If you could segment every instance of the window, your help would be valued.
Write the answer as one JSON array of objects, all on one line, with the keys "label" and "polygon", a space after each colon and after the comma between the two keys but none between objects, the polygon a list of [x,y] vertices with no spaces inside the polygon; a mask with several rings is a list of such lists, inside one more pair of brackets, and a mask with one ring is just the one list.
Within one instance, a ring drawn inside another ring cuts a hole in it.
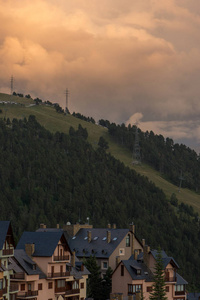
[{"label": "window", "polygon": [[0,280],[0,290],[4,289],[3,288],[3,280]]},{"label": "window", "polygon": [[184,285],[175,285],[175,292],[184,291],[185,289],[184,290]]},{"label": "window", "polygon": [[126,247],[130,247],[130,235],[129,233],[126,237]]},{"label": "window", "polygon": [[124,265],[121,265],[121,276],[124,276]]},{"label": "window", "polygon": [[53,282],[49,282],[48,285],[48,289],[52,289],[53,287]]},{"label": "window", "polygon": [[119,251],[119,255],[124,255],[125,253],[125,252],[124,248],[120,248]]},{"label": "window", "polygon": [[142,290],[142,285],[139,284],[137,285],[128,284],[128,294],[135,294],[137,292]]},{"label": "window", "polygon": [[31,284],[28,284],[28,291],[31,291]]},{"label": "window", "polygon": [[24,291],[25,289],[25,284],[21,284],[21,291]]},{"label": "window", "polygon": [[77,281],[74,281],[72,285],[72,289],[79,289],[79,285]]},{"label": "window", "polygon": [[102,269],[107,269],[108,267],[108,262],[102,262]]},{"label": "window", "polygon": [[42,283],[39,283],[38,286],[38,290],[42,290]]},{"label": "window", "polygon": [[81,283],[81,289],[84,289],[84,283]]},{"label": "window", "polygon": [[57,280],[57,286],[58,288],[63,287],[65,287],[65,280]]}]

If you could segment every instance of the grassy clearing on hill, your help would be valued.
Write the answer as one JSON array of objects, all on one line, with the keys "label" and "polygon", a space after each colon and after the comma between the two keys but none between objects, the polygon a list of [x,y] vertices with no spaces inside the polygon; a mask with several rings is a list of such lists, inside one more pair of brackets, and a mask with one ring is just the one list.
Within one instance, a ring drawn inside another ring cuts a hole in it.
[{"label": "grassy clearing on hill", "polygon": [[193,207],[200,215],[200,196],[192,191],[183,188],[179,193],[178,187],[172,184],[161,177],[160,173],[154,170],[146,164],[136,165],[132,166],[132,153],[126,149],[116,144],[109,135],[107,129],[95,124],[87,122],[69,115],[58,114],[54,108],[46,105],[33,106],[29,106],[35,103],[32,99],[22,98],[8,95],[0,93],[0,101],[9,101],[19,103],[18,105],[14,104],[0,104],[0,108],[3,111],[0,117],[4,118],[4,117],[12,119],[15,118],[19,119],[28,118],[29,114],[35,115],[38,121],[47,129],[54,133],[57,131],[68,133],[71,126],[77,129],[80,123],[88,132],[88,141],[95,147],[97,147],[100,135],[102,136],[109,142],[109,152],[117,159],[123,162],[127,166],[134,169],[142,175],[146,176],[160,188],[164,191],[169,200],[173,192],[175,193],[179,201],[193,206]]}]

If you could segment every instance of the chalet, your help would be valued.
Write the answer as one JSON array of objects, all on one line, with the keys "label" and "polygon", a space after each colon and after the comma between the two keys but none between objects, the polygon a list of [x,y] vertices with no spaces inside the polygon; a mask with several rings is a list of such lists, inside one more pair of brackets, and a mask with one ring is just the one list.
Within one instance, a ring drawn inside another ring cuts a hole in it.
[{"label": "chalet", "polygon": [[75,252],[77,257],[81,260],[84,258],[88,259],[91,255],[96,257],[97,261],[101,268],[102,275],[106,274],[106,270],[110,267],[114,270],[121,260],[128,259],[136,250],[138,254],[143,250],[143,246],[137,238],[135,234],[135,230],[134,225],[130,225],[130,229],[117,229],[115,225],[111,228],[110,224],[107,228],[95,228],[91,225],[73,225],[69,224],[64,226],[64,230],[68,235],[68,242],[71,249]]},{"label": "chalet", "polygon": [[[29,232],[24,232],[17,246],[17,249],[23,249],[31,259],[40,269],[45,276],[44,282],[38,282],[36,290],[37,292],[37,297],[33,299],[41,300],[45,299],[50,300],[50,299],[81,300],[85,299],[86,295],[86,280],[88,276],[88,272],[82,264],[75,261],[75,255],[71,252],[63,231],[59,230],[53,231]],[[26,285],[24,289],[28,289]]]},{"label": "chalet", "polygon": [[[112,293],[114,294],[119,293],[123,294],[124,297],[134,295],[138,293],[142,293],[145,299],[149,299],[150,294],[152,290],[153,281],[153,277],[155,270],[155,264],[156,260],[157,252],[156,250],[150,250],[151,247],[145,246],[143,252],[137,255],[137,253],[128,260],[122,260],[113,273],[112,280]],[[180,268],[176,262],[172,257],[168,257],[166,253],[162,250],[162,257],[165,277],[166,289],[167,298],[173,300],[187,300],[186,287],[187,283],[176,271]]]},{"label": "chalet", "polygon": [[14,239],[11,225],[10,221],[0,221],[0,299],[7,299],[14,300],[18,291],[18,285],[10,283],[10,278],[13,272],[13,271],[9,269],[9,258],[13,257],[14,253]]}]

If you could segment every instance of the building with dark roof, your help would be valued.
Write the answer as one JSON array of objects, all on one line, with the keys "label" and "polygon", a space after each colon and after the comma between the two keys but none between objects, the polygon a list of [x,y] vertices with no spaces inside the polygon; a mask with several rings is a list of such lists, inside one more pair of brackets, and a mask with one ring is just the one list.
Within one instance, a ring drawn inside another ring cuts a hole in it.
[{"label": "building with dark roof", "polygon": [[[37,294],[37,300],[52,299],[79,300],[83,300],[86,296],[86,280],[89,273],[82,263],[75,262],[75,256],[71,251],[63,231],[58,229],[54,230],[44,230],[33,232],[24,232],[17,246],[17,251],[22,251],[17,253],[17,257],[15,259],[26,272],[33,272],[34,263],[37,272],[42,271],[38,274],[40,282],[37,282],[37,286],[35,290]],[[27,253],[30,258],[29,262],[27,257],[23,259],[23,250]],[[31,288],[30,284],[28,288]],[[23,284],[21,287],[24,288]]]},{"label": "building with dark roof", "polygon": [[[150,250],[150,247],[144,245],[144,251],[137,255],[137,253],[128,260],[122,260],[113,273],[112,278],[112,294],[120,293],[124,296],[136,295],[137,293],[141,293],[145,299],[149,299],[150,294],[152,290],[152,286],[154,281],[155,263],[156,263],[157,251],[155,250]],[[166,293],[167,299],[174,300],[186,300],[187,295],[186,290],[187,281],[186,281],[177,273],[178,265],[172,257],[168,257],[165,251],[162,251],[163,270],[165,278],[166,288]]]},{"label": "building with dark roof", "polygon": [[9,269],[9,258],[13,257],[14,253],[14,240],[13,233],[10,221],[0,221],[0,299],[10,299],[15,296],[18,290],[18,286],[17,285],[13,285],[10,281],[10,277],[13,272],[13,271]]},{"label": "building with dark roof", "polygon": [[[135,234],[135,230],[134,225],[130,225],[130,229],[117,229],[115,226],[106,228],[93,228],[90,224],[89,228],[87,224],[85,229],[83,224],[78,230],[73,230],[73,226],[78,226],[69,224],[64,227],[65,233],[69,235],[68,241],[70,248],[75,252],[77,257],[81,260],[84,258],[88,258],[91,256],[95,256],[99,265],[100,265],[102,274],[105,274],[109,266],[114,270],[119,263],[122,259],[127,259],[136,251],[141,252],[143,246],[137,238]],[[70,237],[70,233],[75,235],[71,236]]]}]

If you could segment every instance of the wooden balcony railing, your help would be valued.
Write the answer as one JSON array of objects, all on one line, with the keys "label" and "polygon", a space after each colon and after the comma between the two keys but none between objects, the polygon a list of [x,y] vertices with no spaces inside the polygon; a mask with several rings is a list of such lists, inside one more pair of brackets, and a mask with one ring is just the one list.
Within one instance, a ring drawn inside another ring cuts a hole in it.
[{"label": "wooden balcony railing", "polygon": [[7,292],[7,287],[3,288],[3,294],[6,294]]},{"label": "wooden balcony railing", "polygon": [[66,256],[54,256],[54,261],[68,261],[69,259],[69,255],[64,255]]},{"label": "wooden balcony railing", "polygon": [[2,256],[6,256],[13,255],[14,254],[14,250],[12,249],[3,249],[2,254],[4,255]]},{"label": "wooden balcony railing", "polygon": [[64,293],[67,295],[79,294],[80,293],[80,289],[71,289],[73,290],[68,290]]},{"label": "wooden balcony railing", "polygon": [[17,292],[19,288],[18,284],[16,283],[10,283],[10,292]]},{"label": "wooden balcony railing", "polygon": [[0,297],[3,297],[3,290],[0,290]]},{"label": "wooden balcony railing", "polygon": [[52,273],[48,273],[48,278],[64,277],[70,276],[70,272],[56,272]]},{"label": "wooden balcony railing", "polygon": [[55,293],[65,293],[66,291],[66,287],[65,286],[63,287],[56,287],[55,289]]},{"label": "wooden balcony railing", "polygon": [[23,298],[29,298],[38,296],[38,291],[36,290],[37,291],[32,291],[22,292],[18,292],[17,297],[20,298],[18,297]]},{"label": "wooden balcony railing", "polygon": [[21,272],[20,273],[16,273],[11,275],[10,276],[11,279],[24,280],[25,278],[25,273]]},{"label": "wooden balcony railing", "polygon": [[165,282],[176,282],[177,280],[178,279],[174,276],[170,277],[166,276],[165,278]]},{"label": "wooden balcony railing", "polygon": [[185,295],[185,291],[175,291],[175,296],[184,295]]}]

